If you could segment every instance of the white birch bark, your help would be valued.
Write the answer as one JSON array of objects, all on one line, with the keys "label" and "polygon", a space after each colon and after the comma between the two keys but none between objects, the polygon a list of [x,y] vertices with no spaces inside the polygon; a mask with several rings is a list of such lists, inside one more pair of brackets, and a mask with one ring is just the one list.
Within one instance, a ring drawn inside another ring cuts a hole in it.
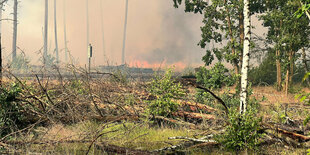
[{"label": "white birch bark", "polygon": [[57,4],[56,0],[54,0],[54,26],[55,40],[55,46],[56,60],[56,64],[59,64],[60,60],[59,62],[59,55],[58,44],[57,29]]},{"label": "white birch bark", "polygon": [[241,114],[246,112],[247,100],[248,94],[247,90],[248,82],[248,74],[249,66],[250,48],[250,44],[251,34],[250,30],[251,24],[250,20],[249,1],[251,0],[244,0],[244,7],[243,11],[244,15],[244,31],[245,37],[243,49],[243,58],[242,62],[241,79],[241,84],[240,103],[240,112]]},{"label": "white birch bark", "polygon": [[126,6],[125,15],[124,30],[123,42],[122,55],[122,65],[125,64],[125,53],[126,41],[127,29],[127,25],[128,11],[128,0],[126,0]]},{"label": "white birch bark", "polygon": [[48,0],[45,0],[45,15],[44,30],[44,45],[43,62],[45,66],[46,64],[47,55],[48,47],[48,39],[47,41],[48,37]]},{"label": "white birch bark", "polygon": [[14,6],[13,21],[13,36],[12,51],[12,61],[15,61],[16,57],[16,51],[17,47],[16,49],[17,39],[17,9],[18,1],[16,0],[14,0]]}]

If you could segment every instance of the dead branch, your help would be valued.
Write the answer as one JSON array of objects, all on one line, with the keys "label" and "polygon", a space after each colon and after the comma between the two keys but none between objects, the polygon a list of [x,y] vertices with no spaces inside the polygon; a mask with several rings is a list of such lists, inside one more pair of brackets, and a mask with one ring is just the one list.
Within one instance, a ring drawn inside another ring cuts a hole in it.
[{"label": "dead branch", "polygon": [[184,77],[184,78],[177,80],[186,85],[191,85],[199,89],[201,89],[210,94],[221,104],[222,104],[225,109],[225,112],[228,116],[229,111],[228,108],[223,100],[213,93],[213,92],[206,88],[196,83],[196,82],[195,78],[190,78]]},{"label": "dead branch", "polygon": [[198,103],[188,102],[190,101],[185,101],[177,100],[176,102],[181,105],[184,106],[189,106],[191,110],[196,111],[197,109],[202,110],[209,112],[213,112],[217,111],[216,109],[206,105]]}]

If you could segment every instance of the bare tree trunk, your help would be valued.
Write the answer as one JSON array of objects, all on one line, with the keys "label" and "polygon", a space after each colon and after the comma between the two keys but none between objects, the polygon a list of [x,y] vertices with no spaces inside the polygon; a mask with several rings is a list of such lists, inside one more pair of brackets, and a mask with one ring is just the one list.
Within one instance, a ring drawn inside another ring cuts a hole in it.
[{"label": "bare tree trunk", "polygon": [[282,80],[281,65],[280,54],[280,50],[276,50],[276,62],[277,76],[277,91],[281,91],[282,89]]},{"label": "bare tree trunk", "polygon": [[64,4],[63,7],[64,21],[64,38],[65,52],[65,60],[67,64],[68,61],[68,52],[67,41],[66,26],[66,0],[64,0],[63,3]]},{"label": "bare tree trunk", "polygon": [[16,49],[17,39],[17,11],[18,1],[16,0],[14,0],[14,6],[13,21],[13,36],[12,51],[12,62],[16,60],[16,51],[17,47]]},{"label": "bare tree trunk", "polygon": [[45,0],[45,15],[44,30],[44,45],[43,62],[45,66],[46,64],[47,55],[48,47],[48,39],[47,41],[48,37],[48,0]]},{"label": "bare tree trunk", "polygon": [[[2,61],[2,42],[1,38],[2,34],[2,21],[0,20],[0,86],[2,86],[2,66],[3,68]],[[3,6],[4,6],[3,4],[5,0],[0,0],[0,4],[1,2],[0,7],[0,18],[1,20],[2,18],[2,14]]]},{"label": "bare tree trunk", "polygon": [[125,53],[126,41],[127,29],[127,25],[128,11],[128,0],[126,0],[126,6],[125,15],[124,30],[123,42],[122,57],[122,64],[125,64]]},{"label": "bare tree trunk", "polygon": [[56,0],[54,0],[54,25],[55,39],[55,45],[56,59],[56,64],[58,65],[60,61],[59,60],[59,53],[58,46],[57,31],[57,5]]},{"label": "bare tree trunk", "polygon": [[304,64],[304,68],[305,72],[309,72],[309,69],[307,63],[307,57],[305,48],[303,46],[302,51],[302,59]]},{"label": "bare tree trunk", "polygon": [[[244,17],[245,17],[244,12],[240,8],[239,15],[239,31],[240,35],[239,33],[240,45],[242,49],[244,45],[245,35],[245,31],[244,26],[245,28]],[[240,54],[240,60],[238,61],[242,62],[243,56],[242,50]],[[240,0],[240,4],[241,3],[243,2],[244,4],[244,0]],[[242,68],[242,64],[241,63],[240,68]]]},{"label": "bare tree trunk", "polygon": [[[231,23],[231,19],[228,8],[226,8],[226,13],[227,15],[226,20],[227,18],[227,23],[229,31],[230,41],[232,45],[232,55],[236,55],[236,50],[234,44],[234,38],[231,25],[232,25]],[[236,58],[231,61],[233,61],[233,65],[235,72],[236,76],[237,75],[241,72],[238,70],[240,70],[238,61]],[[228,1],[224,0],[224,1],[225,6],[227,2]]]},{"label": "bare tree trunk", "polygon": [[[87,31],[86,29],[87,33],[86,31],[87,35],[86,33],[87,37],[86,39],[87,41],[87,47],[86,45],[87,49],[86,47],[87,51],[86,49],[88,55],[88,48],[90,43],[89,42],[89,11],[88,4],[88,0],[86,0],[86,25]],[[87,56],[87,60],[88,62],[88,58]]]},{"label": "bare tree trunk", "polygon": [[243,13],[245,18],[244,19],[244,30],[245,38],[243,48],[242,71],[241,69],[241,84],[240,103],[240,113],[242,114],[246,112],[247,101],[248,91],[247,93],[248,81],[248,73],[249,67],[250,51],[251,27],[250,14],[249,5],[249,0],[244,0],[244,4]]},{"label": "bare tree trunk", "polygon": [[98,0],[100,1],[100,9],[101,19],[102,33],[102,42],[103,52],[103,56],[104,58],[103,59],[104,63],[108,60],[106,55],[105,42],[105,36],[104,38],[105,34],[104,31],[104,26],[103,11],[103,7],[102,0]]},{"label": "bare tree trunk", "polygon": [[285,84],[286,82],[285,87],[285,93],[287,97],[288,95],[289,81],[289,68],[287,65],[286,77],[286,81]]},{"label": "bare tree trunk", "polygon": [[290,70],[289,81],[292,82],[293,82],[294,68],[294,61],[295,53],[296,52],[292,51],[291,50],[289,59],[290,61]]}]

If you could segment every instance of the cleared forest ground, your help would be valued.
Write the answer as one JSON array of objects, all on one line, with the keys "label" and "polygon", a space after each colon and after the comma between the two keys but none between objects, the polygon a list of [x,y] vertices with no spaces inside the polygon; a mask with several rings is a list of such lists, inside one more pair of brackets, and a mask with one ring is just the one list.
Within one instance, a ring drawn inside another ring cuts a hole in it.
[{"label": "cleared forest ground", "polygon": [[[4,85],[9,89],[13,83],[20,89],[13,103],[20,108],[17,113],[22,118],[23,126],[14,125],[5,131],[10,131],[0,139],[1,153],[11,153],[30,154],[34,153],[53,154],[154,154],[162,153],[203,154],[223,154],[230,153],[220,149],[222,148],[212,137],[225,131],[227,117],[221,104],[216,101],[214,106],[209,103],[203,104],[196,102],[195,95],[197,90],[196,85],[183,82],[182,88],[186,93],[185,98],[173,100],[179,105],[177,111],[172,113],[172,117],[152,116],[148,113],[148,104],[157,98],[149,92],[150,82],[133,81],[120,76],[113,76],[102,79],[98,78],[92,79],[85,75],[85,78],[73,79],[62,79],[60,75],[57,80],[44,79],[39,78],[29,79],[25,81],[13,76],[5,80]],[[310,104],[302,103],[292,94],[285,96],[284,92],[278,92],[272,87],[254,87],[252,97],[259,99],[266,98],[260,102],[259,115],[263,120],[262,128],[270,130],[260,139],[260,146],[256,153],[265,154],[305,154],[310,146],[308,135],[310,131],[309,125],[303,126],[303,121],[310,112]],[[232,88],[224,88],[213,92],[217,96]]]}]

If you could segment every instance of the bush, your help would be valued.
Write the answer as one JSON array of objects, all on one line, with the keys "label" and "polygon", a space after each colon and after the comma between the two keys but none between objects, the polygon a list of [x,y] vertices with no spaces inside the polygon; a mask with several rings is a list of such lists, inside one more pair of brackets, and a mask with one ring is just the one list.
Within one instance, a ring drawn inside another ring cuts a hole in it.
[{"label": "bush", "polygon": [[199,70],[196,75],[197,79],[197,82],[201,84],[205,87],[209,89],[214,89],[221,88],[224,86],[230,86],[234,85],[237,79],[237,77],[235,76],[231,76],[230,72],[229,71],[223,64],[219,63],[217,63],[216,65],[209,70],[203,67],[200,67]]},{"label": "bush", "polygon": [[242,114],[240,114],[238,110],[230,109],[229,117],[228,122],[228,126],[227,126],[224,134],[215,136],[215,139],[226,149],[232,151],[237,151],[247,149],[256,150],[259,143],[259,139],[262,135],[263,134],[259,132],[260,128],[260,124],[262,120],[261,118],[257,117],[257,109],[252,105],[248,105],[248,108],[246,113]]},{"label": "bush", "polygon": [[182,87],[180,83],[176,84],[174,80],[171,78],[173,71],[172,69],[168,69],[163,77],[158,76],[160,75],[155,75],[155,77],[151,83],[151,86],[149,90],[152,95],[156,97],[156,99],[150,102],[149,107],[149,112],[154,116],[160,116],[171,117],[171,113],[177,111],[178,109],[178,104],[172,101],[172,99],[178,99],[182,98],[185,94],[184,90],[182,90]]},{"label": "bush", "polygon": [[21,92],[21,88],[20,85],[13,83],[8,89],[3,87],[1,88],[0,99],[0,105],[1,109],[0,110],[0,137],[2,137],[8,134],[17,130],[25,127],[26,124],[25,120],[24,122],[25,117],[23,114],[23,109],[21,105],[17,102]]},{"label": "bush", "polygon": [[[196,73],[197,81],[200,84],[207,88],[212,90],[215,89],[219,89],[223,87],[224,86],[231,86],[235,84],[238,78],[236,75],[231,76],[231,75],[228,69],[224,67],[224,65],[220,63],[217,63],[216,65],[209,70],[203,67],[200,67],[198,72]],[[208,93],[205,93],[207,92],[201,90],[197,90],[196,97],[197,102],[202,103],[210,103],[214,102],[214,98]],[[212,106],[214,105],[209,105]]]}]

